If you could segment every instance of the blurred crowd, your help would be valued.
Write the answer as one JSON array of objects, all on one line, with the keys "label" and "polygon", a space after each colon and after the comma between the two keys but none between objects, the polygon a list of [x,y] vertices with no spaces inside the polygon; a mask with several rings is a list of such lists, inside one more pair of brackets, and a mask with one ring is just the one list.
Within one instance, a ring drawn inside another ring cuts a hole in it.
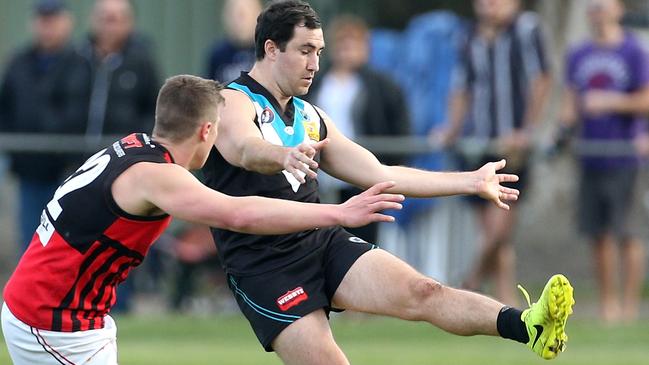
[{"label": "blurred crowd", "polygon": [[[576,228],[591,245],[594,277],[598,287],[601,319],[610,322],[634,320],[638,315],[647,261],[642,236],[631,223],[631,209],[638,196],[637,184],[644,157],[649,154],[649,65],[644,41],[622,25],[625,4],[618,0],[588,0],[582,16],[588,19],[588,37],[569,47],[559,68],[550,61],[554,49],[545,35],[543,20],[516,0],[472,0],[475,17],[467,20],[445,10],[417,15],[403,31],[372,28],[358,15],[340,14],[324,24],[327,47],[317,78],[306,98],[325,109],[346,136],[363,144],[381,137],[409,137],[430,147],[423,153],[388,153],[379,147],[377,156],[383,163],[439,170],[474,170],[487,162],[507,158],[506,172],[518,174],[521,180],[513,185],[525,195],[547,183],[533,171],[538,160],[572,152],[577,160]],[[31,18],[32,40],[4,61],[0,85],[0,133],[76,134],[88,145],[96,145],[102,136],[149,132],[153,126],[156,95],[162,80],[151,40],[138,32],[132,3],[127,0],[96,0],[90,16],[91,26],[81,43],[72,41],[75,20],[64,0],[35,0]],[[170,309],[187,310],[199,287],[197,280],[222,294],[224,283],[215,247],[207,227],[179,223],[163,238],[141,272],[122,286],[117,309],[128,310],[132,289],[168,291]],[[482,290],[511,305],[516,305],[516,247],[513,237],[522,202],[505,211],[475,198],[457,202],[476,222],[476,232],[466,237],[474,248],[457,284],[470,290]],[[444,276],[451,268],[439,241],[459,239],[451,234],[438,235],[452,224],[443,216],[449,212],[435,200],[407,200],[395,226],[369,225],[353,232],[361,238],[380,244],[430,276]],[[0,181],[8,170],[17,181],[16,246],[21,253],[32,236],[42,210],[61,181],[88,156],[81,153],[11,152],[0,160]],[[225,34],[208,49],[203,76],[227,83],[249,69],[255,60],[254,33],[256,18],[264,4],[259,0],[226,0],[222,12]],[[324,200],[342,201],[358,193],[358,189],[319,173]],[[546,110],[552,84],[561,85],[561,110],[553,113]],[[161,284],[164,268],[170,268],[173,278]],[[549,131],[550,143],[540,146],[542,131]],[[389,245],[400,234],[406,244],[400,247]],[[547,125],[548,115],[559,122]]]}]

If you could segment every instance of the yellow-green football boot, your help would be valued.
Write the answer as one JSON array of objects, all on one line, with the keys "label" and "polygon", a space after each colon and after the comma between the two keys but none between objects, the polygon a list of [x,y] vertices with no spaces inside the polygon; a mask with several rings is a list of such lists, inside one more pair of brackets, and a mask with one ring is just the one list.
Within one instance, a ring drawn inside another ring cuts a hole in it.
[{"label": "yellow-green football boot", "polygon": [[530,307],[521,313],[521,320],[525,322],[529,338],[528,346],[536,353],[544,359],[552,359],[565,349],[565,344],[568,338],[565,332],[565,328],[567,319],[573,311],[572,308],[574,304],[573,289],[568,280],[564,275],[558,274],[550,278],[537,302],[530,304],[530,298],[528,293],[522,286],[518,285],[518,287],[523,293]]}]

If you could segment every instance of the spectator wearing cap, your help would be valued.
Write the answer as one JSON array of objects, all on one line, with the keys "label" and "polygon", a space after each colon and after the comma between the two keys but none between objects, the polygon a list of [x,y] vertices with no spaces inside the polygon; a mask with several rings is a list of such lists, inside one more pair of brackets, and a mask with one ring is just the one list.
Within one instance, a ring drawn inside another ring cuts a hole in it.
[{"label": "spectator wearing cap", "polygon": [[[70,43],[70,38],[73,27],[73,19],[64,2],[60,0],[40,0],[35,3],[31,20],[32,39],[29,44],[20,49],[11,57],[0,84],[0,131],[7,133],[77,133],[82,130],[87,114],[87,76],[82,58],[74,50]],[[28,245],[35,229],[34,222],[38,222],[42,208],[52,196],[62,179],[72,156],[56,153],[42,154],[27,152],[14,152],[9,154],[10,160],[10,169],[19,181],[19,210],[18,214],[20,246],[23,252]]]}]

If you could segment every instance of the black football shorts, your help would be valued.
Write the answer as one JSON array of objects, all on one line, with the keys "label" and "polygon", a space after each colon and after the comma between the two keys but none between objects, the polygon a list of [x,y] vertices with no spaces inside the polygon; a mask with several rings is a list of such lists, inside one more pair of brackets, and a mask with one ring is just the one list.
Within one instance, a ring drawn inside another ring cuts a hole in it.
[{"label": "black football shorts", "polygon": [[272,352],[272,341],[289,325],[304,316],[323,307],[327,313],[338,310],[331,307],[331,302],[334,294],[347,272],[359,257],[377,246],[354,236],[340,227],[316,230],[301,239],[300,247],[312,247],[307,255],[276,270],[252,276],[242,276],[228,275],[228,282],[241,310],[250,323],[258,339],[266,351]]}]

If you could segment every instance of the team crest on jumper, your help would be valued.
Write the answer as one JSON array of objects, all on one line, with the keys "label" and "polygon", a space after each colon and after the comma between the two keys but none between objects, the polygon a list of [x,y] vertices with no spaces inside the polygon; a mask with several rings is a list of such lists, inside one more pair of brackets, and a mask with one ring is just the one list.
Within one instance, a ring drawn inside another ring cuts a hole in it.
[{"label": "team crest on jumper", "polygon": [[320,140],[320,135],[317,121],[313,121],[306,119],[301,123],[303,123],[304,129],[307,134],[311,140],[316,141],[316,142]]},{"label": "team crest on jumper", "polygon": [[272,110],[268,107],[265,107],[261,114],[260,119],[261,123],[272,123],[274,119],[274,114]]}]

